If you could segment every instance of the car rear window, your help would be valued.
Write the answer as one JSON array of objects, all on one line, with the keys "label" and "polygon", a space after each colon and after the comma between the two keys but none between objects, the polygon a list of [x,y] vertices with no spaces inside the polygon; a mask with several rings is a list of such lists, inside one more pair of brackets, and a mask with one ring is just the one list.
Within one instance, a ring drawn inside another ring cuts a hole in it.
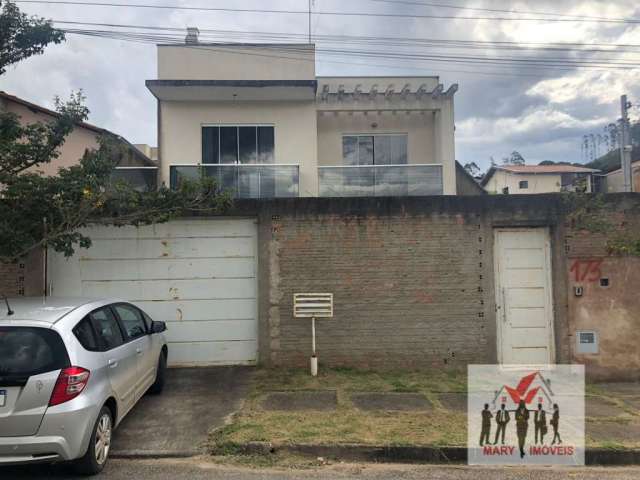
[{"label": "car rear window", "polygon": [[73,330],[73,333],[84,348],[89,351],[99,351],[98,343],[92,326],[88,318],[84,318]]},{"label": "car rear window", "polygon": [[3,379],[22,378],[69,367],[70,363],[67,351],[61,338],[55,330],[33,327],[0,327],[0,384]]}]

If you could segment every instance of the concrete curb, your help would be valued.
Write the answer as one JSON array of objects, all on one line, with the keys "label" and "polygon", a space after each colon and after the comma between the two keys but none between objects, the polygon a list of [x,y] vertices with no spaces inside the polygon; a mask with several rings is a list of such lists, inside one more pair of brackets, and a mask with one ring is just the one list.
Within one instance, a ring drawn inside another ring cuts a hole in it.
[{"label": "concrete curb", "polygon": [[[326,445],[300,444],[273,445],[268,442],[251,442],[246,444],[236,445],[234,449],[237,453],[248,455],[268,455],[281,452],[310,456],[352,461],[401,463],[467,464],[467,449],[463,447],[407,446],[371,446],[356,444]],[[587,449],[585,453],[585,465],[640,465],[640,450]]]},{"label": "concrete curb", "polygon": [[110,452],[109,457],[117,459],[143,459],[147,458],[149,459],[172,458],[186,458],[198,456],[203,454],[203,451],[193,450],[163,451],[152,451],[139,450],[135,451],[116,451]]}]

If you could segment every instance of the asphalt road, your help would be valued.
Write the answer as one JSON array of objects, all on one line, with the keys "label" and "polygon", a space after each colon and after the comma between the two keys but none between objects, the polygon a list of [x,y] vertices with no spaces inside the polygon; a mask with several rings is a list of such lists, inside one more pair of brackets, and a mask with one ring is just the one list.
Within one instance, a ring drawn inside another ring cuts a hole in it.
[{"label": "asphalt road", "polygon": [[[488,468],[459,466],[364,464],[340,464],[305,470],[255,469],[216,465],[203,459],[167,460],[115,460],[111,459],[100,477],[93,477],[102,480],[169,480],[197,480],[204,479],[227,480],[292,480],[296,479],[313,480],[399,480],[427,479],[450,480],[556,480],[560,479],[593,480],[635,480],[640,478],[640,467],[625,467],[609,468],[593,467],[577,469],[538,467],[526,470],[521,468]],[[65,467],[31,466],[27,467],[4,469],[0,468],[0,479],[64,479],[87,478],[76,476]]]}]

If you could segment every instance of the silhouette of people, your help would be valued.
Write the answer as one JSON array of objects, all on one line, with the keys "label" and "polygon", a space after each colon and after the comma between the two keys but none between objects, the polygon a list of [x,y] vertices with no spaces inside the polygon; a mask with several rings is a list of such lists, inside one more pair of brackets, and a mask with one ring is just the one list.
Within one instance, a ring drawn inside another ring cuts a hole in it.
[{"label": "silhouette of people", "polygon": [[489,409],[489,405],[484,403],[484,408],[481,413],[482,417],[482,425],[481,429],[480,442],[479,441],[480,446],[483,446],[485,442],[490,445],[490,440],[491,420],[493,416]]},{"label": "silhouette of people", "polygon": [[547,432],[546,416],[546,412],[542,408],[542,404],[538,404],[538,408],[534,414],[535,439],[535,443],[538,444],[538,443],[543,444],[544,442],[544,437]]},{"label": "silhouette of people", "polygon": [[526,407],[524,400],[520,400],[518,407],[515,412],[516,429],[521,459],[525,457],[524,447],[528,429],[529,413],[528,409]]},{"label": "silhouette of people", "polygon": [[505,403],[501,404],[501,409],[496,412],[496,417],[497,428],[495,436],[494,445],[498,443],[499,436],[501,435],[501,444],[505,444],[505,435],[507,423],[510,421],[510,417],[509,413],[505,408]]},{"label": "silhouette of people", "polygon": [[555,445],[557,439],[559,444],[563,443],[562,442],[559,432],[559,408],[557,404],[553,404],[553,414],[550,423],[553,429],[554,435],[551,445]]}]

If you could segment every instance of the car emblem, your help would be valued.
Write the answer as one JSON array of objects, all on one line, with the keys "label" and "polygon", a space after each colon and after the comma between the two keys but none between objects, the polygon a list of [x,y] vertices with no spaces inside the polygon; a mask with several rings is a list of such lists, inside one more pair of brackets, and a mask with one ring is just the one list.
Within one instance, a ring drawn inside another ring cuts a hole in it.
[{"label": "car emblem", "polygon": [[40,392],[42,390],[43,386],[43,382],[39,380],[38,380],[35,385],[38,392]]}]

